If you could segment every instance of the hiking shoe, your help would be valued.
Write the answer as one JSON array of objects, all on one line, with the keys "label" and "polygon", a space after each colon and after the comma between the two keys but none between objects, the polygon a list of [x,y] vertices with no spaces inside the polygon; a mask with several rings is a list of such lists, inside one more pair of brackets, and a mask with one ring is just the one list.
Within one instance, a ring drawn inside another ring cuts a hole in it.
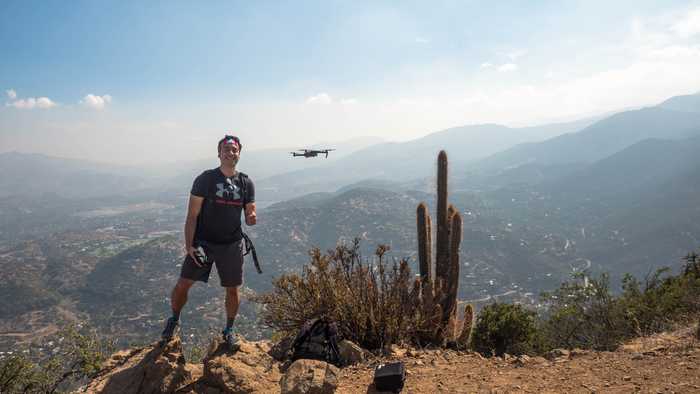
[{"label": "hiking shoe", "polygon": [[227,346],[230,351],[238,351],[240,347],[240,340],[238,335],[234,333],[232,329],[225,329],[222,333],[223,339]]},{"label": "hiking shoe", "polygon": [[167,342],[171,340],[174,336],[179,327],[179,321],[174,319],[175,318],[171,317],[166,321],[166,325],[162,333],[162,339]]}]

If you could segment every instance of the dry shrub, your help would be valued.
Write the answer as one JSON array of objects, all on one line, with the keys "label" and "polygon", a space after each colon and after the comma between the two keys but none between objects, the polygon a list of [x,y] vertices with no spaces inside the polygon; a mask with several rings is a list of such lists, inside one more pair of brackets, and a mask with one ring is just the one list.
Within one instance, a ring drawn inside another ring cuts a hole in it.
[{"label": "dry shrub", "polygon": [[418,327],[422,327],[419,303],[419,283],[413,279],[408,263],[405,259],[388,263],[385,254],[390,248],[382,244],[376,248],[374,261],[363,261],[359,253],[359,242],[357,238],[351,246],[340,245],[324,254],[317,248],[310,251],[311,263],[304,267],[301,274],[286,274],[273,281],[273,291],[256,297],[256,301],[265,305],[261,317],[262,323],[286,336],[294,336],[303,323],[309,319],[324,316],[337,322],[341,337],[357,343],[367,349],[379,349],[394,343],[413,342],[419,337]]}]

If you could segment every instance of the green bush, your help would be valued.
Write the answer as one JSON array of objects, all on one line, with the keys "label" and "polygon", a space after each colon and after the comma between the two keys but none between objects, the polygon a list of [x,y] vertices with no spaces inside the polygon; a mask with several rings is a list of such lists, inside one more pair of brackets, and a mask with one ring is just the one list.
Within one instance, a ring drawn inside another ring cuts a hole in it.
[{"label": "green bush", "polygon": [[611,294],[608,274],[602,274],[597,277],[589,277],[586,272],[576,274],[571,281],[564,282],[558,289],[550,293],[543,293],[542,298],[548,308],[542,317],[542,333],[548,348],[590,348],[600,350],[613,350],[626,340],[638,336],[647,335],[669,329],[678,323],[689,323],[700,311],[700,262],[696,254],[689,254],[682,272],[677,275],[671,275],[669,268],[663,268],[646,277],[643,284],[631,275],[627,275],[623,278],[622,285],[623,292],[617,298]]},{"label": "green bush", "polygon": [[418,305],[418,288],[413,281],[413,276],[406,260],[386,262],[384,255],[388,250],[388,246],[378,246],[376,253],[376,263],[363,262],[359,255],[359,239],[351,246],[340,245],[323,255],[317,248],[310,251],[311,263],[305,267],[300,275],[293,273],[283,275],[274,281],[272,292],[257,296],[255,300],[264,306],[261,316],[262,323],[276,331],[279,337],[295,336],[302,324],[309,319],[324,316],[336,321],[341,336],[368,349],[380,349],[394,343],[407,342],[416,342],[419,336],[418,328],[423,326]]},{"label": "green bush", "polygon": [[542,293],[542,299],[548,306],[542,325],[543,335],[549,348],[590,348],[600,350],[613,350],[625,339],[633,335],[634,327],[628,315],[617,299],[611,293],[609,283],[609,277],[606,273],[596,277],[588,278],[586,272],[576,274],[572,280],[562,283],[558,289],[550,293]]},{"label": "green bush", "polygon": [[471,345],[474,350],[485,355],[502,355],[506,353],[515,355],[524,354],[531,354],[537,351],[539,347],[539,341],[536,326],[536,313],[525,309],[522,305],[516,304],[494,303],[483,308],[478,315],[476,324],[472,333],[472,341]]},{"label": "green bush", "polygon": [[60,331],[52,340],[56,343],[56,348],[51,350],[51,354],[47,356],[39,354],[32,357],[16,354],[0,361],[0,393],[52,393],[68,391],[76,384],[97,375],[103,362],[113,349],[111,343],[99,339],[94,332],[87,330],[80,332],[72,325]]}]

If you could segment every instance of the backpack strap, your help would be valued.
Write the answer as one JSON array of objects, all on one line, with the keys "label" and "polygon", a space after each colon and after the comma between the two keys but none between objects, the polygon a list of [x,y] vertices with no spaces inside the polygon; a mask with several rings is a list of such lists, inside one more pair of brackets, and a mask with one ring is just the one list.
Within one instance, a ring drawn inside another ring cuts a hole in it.
[{"label": "backpack strap", "polygon": [[[242,194],[242,198],[243,202],[247,202],[248,197],[247,190],[248,179],[249,179],[248,175],[240,171],[237,173],[241,183]],[[243,208],[245,208],[245,204],[243,204]]]},{"label": "backpack strap", "polygon": [[248,235],[241,230],[241,234],[244,241],[245,247],[245,251],[243,256],[245,256],[252,252],[253,261],[258,274],[262,274],[262,272],[256,251],[254,246],[251,240]]},{"label": "backpack strap", "polygon": [[[241,233],[245,244],[245,248],[244,257],[252,252],[253,261],[258,274],[262,274],[262,272],[257,254],[254,245],[248,235],[243,232],[241,226]],[[247,190],[248,179],[248,175],[244,173],[239,171],[238,174],[240,180],[242,192],[242,198],[243,202],[247,201],[248,197]],[[243,207],[245,210],[245,204],[244,202]]]}]

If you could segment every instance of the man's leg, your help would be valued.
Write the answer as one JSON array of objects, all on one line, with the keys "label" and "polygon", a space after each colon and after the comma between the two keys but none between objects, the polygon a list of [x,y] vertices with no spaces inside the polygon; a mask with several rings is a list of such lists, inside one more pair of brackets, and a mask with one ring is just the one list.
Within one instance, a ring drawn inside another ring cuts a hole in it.
[{"label": "man's leg", "polygon": [[179,316],[180,312],[186,303],[188,298],[188,293],[194,282],[193,280],[180,277],[171,294],[171,307],[173,312],[173,316],[177,316],[179,321]]},{"label": "man's leg", "polygon": [[239,292],[240,286],[234,287],[226,287],[226,295],[225,302],[227,321],[227,328],[233,327],[233,322],[237,315],[240,303]]},{"label": "man's leg", "polygon": [[174,335],[179,325],[180,313],[187,301],[188,293],[194,282],[193,280],[180,277],[171,294],[171,301],[172,315],[166,322],[165,328],[162,334],[162,339],[169,341]]},{"label": "man's leg", "polygon": [[238,338],[234,335],[233,327],[234,321],[239,309],[240,301],[240,294],[239,292],[240,286],[233,287],[225,287],[226,291],[225,303],[227,320],[226,321],[226,326],[223,332],[224,341],[228,344],[230,350],[237,350],[239,346]]}]

